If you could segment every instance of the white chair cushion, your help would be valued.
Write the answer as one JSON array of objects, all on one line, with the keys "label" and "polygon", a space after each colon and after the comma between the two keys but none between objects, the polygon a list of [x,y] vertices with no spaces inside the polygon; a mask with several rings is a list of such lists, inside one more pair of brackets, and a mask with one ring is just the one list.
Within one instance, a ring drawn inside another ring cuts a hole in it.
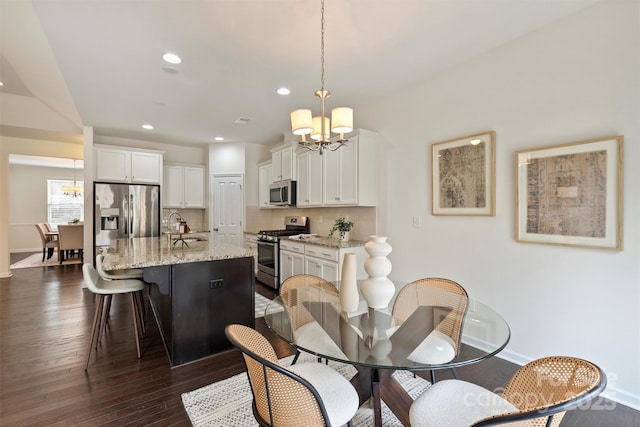
[{"label": "white chair cushion", "polygon": [[310,363],[302,363],[291,366],[288,369],[304,378],[314,386],[320,395],[325,407],[332,426],[342,426],[352,419],[359,407],[359,397],[353,385],[344,377],[334,369],[326,365],[319,363],[312,362]]},{"label": "white chair cushion", "polygon": [[455,356],[455,345],[452,339],[448,336],[434,329],[408,357],[407,359],[418,363],[427,364],[440,364],[450,362]]},{"label": "white chair cushion", "polygon": [[487,417],[512,412],[518,412],[517,408],[512,404],[498,395],[477,385],[459,380],[444,380],[438,382],[430,387],[414,401],[410,409],[410,422],[412,427],[467,427],[480,420]]},{"label": "white chair cushion", "polygon": [[318,350],[322,349],[319,353],[326,355],[339,357],[344,355],[340,349],[330,337],[316,321],[310,322],[302,326],[295,331],[296,344],[304,349],[314,349]]}]

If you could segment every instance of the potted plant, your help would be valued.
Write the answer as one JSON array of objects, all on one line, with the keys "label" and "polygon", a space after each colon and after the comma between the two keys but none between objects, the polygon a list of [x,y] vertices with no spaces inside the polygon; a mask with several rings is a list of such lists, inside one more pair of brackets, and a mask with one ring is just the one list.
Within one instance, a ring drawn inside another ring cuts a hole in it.
[{"label": "potted plant", "polygon": [[340,236],[341,241],[348,241],[348,234],[354,226],[354,222],[342,217],[337,219],[334,224],[329,233],[329,237],[332,238],[335,232],[339,230]]}]

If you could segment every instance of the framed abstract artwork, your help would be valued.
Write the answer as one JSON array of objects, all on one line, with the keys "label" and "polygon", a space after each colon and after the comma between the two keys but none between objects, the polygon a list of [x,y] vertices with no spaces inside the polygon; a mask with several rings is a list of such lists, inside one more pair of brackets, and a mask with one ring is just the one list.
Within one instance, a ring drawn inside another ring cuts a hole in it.
[{"label": "framed abstract artwork", "polygon": [[516,152],[516,241],[525,242],[622,250],[623,198],[623,136],[614,136]]},{"label": "framed abstract artwork", "polygon": [[495,216],[495,131],[487,132],[432,144],[432,215],[468,215]]}]

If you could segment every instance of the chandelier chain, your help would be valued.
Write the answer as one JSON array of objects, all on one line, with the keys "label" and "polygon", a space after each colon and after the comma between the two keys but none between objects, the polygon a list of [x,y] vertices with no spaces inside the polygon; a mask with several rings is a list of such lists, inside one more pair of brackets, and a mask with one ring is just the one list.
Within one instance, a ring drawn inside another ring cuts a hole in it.
[{"label": "chandelier chain", "polygon": [[324,90],[324,36],[325,32],[324,5],[324,0],[321,0],[321,90],[325,91]]}]

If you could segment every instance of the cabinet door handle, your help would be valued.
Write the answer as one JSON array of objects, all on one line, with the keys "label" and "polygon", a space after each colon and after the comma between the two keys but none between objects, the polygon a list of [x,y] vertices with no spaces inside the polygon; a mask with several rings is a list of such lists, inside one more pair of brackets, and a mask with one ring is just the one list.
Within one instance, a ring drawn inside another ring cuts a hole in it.
[{"label": "cabinet door handle", "polygon": [[331,257],[332,254],[328,253],[322,253],[322,255],[329,257]]}]

